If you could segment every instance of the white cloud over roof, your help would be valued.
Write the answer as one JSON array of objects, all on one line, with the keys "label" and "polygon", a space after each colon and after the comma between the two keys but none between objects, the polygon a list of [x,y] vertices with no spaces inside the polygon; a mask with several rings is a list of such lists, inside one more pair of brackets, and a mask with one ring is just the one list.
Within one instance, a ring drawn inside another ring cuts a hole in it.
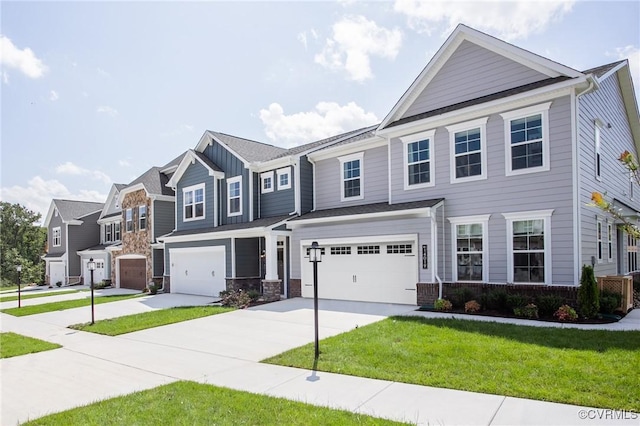
[{"label": "white cloud over roof", "polygon": [[20,49],[7,37],[2,35],[0,38],[0,64],[4,67],[17,69],[29,78],[36,79],[42,77],[47,70],[46,66],[41,59],[37,58],[33,51],[29,48]]}]

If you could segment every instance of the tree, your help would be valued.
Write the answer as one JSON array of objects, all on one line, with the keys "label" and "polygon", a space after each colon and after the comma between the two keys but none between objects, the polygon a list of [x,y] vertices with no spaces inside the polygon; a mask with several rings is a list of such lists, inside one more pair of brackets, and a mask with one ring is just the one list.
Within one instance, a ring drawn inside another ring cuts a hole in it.
[{"label": "tree", "polygon": [[599,301],[599,292],[594,274],[593,266],[589,265],[583,265],[582,269],[581,284],[578,293],[578,307],[581,315],[587,318],[594,318],[597,314],[600,308]]},{"label": "tree", "polygon": [[44,254],[47,235],[46,229],[35,224],[41,219],[41,215],[26,208],[19,204],[13,204],[0,201],[0,272],[3,285],[16,283],[18,273],[14,267],[18,264],[22,265],[21,277],[23,282],[42,282],[44,277],[44,265],[40,256]]}]

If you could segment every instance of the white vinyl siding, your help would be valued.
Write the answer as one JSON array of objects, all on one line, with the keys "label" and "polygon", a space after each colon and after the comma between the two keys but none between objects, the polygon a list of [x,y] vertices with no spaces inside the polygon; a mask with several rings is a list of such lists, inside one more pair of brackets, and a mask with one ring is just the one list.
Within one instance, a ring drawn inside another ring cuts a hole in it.
[{"label": "white vinyl siding", "polygon": [[402,138],[404,153],[404,189],[414,189],[432,186],[435,184],[435,173],[433,149],[433,144],[435,129],[429,131],[407,136]]},{"label": "white vinyl siding", "polygon": [[486,179],[487,175],[486,142],[486,125],[488,117],[479,119],[446,127],[450,138],[450,159],[451,183],[471,181]]},{"label": "white vinyl siding", "polygon": [[242,176],[236,176],[238,177],[231,178],[227,180],[227,215],[229,217],[242,215]]},{"label": "white vinyl siding", "polygon": [[205,184],[200,184],[184,188],[183,189],[183,221],[185,222],[203,219],[205,218]]},{"label": "white vinyl siding", "polygon": [[548,111],[552,102],[537,105],[501,114],[504,120],[505,142],[505,167],[507,176],[544,171],[548,171],[550,167],[549,162],[549,126]]},{"label": "white vinyl siding", "polygon": [[510,213],[502,213],[507,221],[507,279],[509,283],[526,283],[551,284],[551,217],[553,210]]}]

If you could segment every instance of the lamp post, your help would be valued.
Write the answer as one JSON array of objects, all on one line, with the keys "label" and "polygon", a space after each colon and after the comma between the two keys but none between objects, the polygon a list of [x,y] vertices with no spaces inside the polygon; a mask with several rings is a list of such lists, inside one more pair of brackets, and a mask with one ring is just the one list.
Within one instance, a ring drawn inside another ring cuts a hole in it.
[{"label": "lamp post", "polygon": [[322,254],[322,250],[318,245],[317,241],[314,241],[311,246],[309,250],[309,259],[313,264],[313,271],[314,293],[314,309],[315,331],[315,359],[317,363],[319,355],[319,342],[318,319],[318,274],[317,265],[321,260]]},{"label": "lamp post", "polygon": [[21,305],[21,290],[20,286],[21,282],[21,274],[22,266],[20,265],[16,265],[17,276],[18,292],[18,306],[20,309]]},{"label": "lamp post", "polygon": [[91,325],[93,325],[95,321],[94,322],[95,317],[94,312],[94,271],[96,267],[96,263],[95,263],[93,258],[90,258],[90,259],[87,265],[89,270],[90,270],[90,277],[91,299]]}]

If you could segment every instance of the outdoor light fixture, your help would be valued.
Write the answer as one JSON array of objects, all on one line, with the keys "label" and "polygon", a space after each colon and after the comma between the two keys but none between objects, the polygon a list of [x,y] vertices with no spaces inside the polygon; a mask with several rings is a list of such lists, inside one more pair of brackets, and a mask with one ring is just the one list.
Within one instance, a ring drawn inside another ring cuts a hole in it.
[{"label": "outdoor light fixture", "polygon": [[96,268],[96,263],[93,258],[90,258],[89,262],[88,262],[87,266],[90,271],[90,277],[91,299],[91,325],[93,325],[95,321],[94,322],[95,317],[94,312],[94,271]]},{"label": "outdoor light fixture", "polygon": [[21,287],[20,289],[21,280],[20,278],[22,267],[21,265],[16,265],[17,276],[18,292],[18,306],[20,309],[21,305]]},{"label": "outdoor light fixture", "polygon": [[319,355],[319,344],[318,321],[318,273],[317,266],[318,262],[321,262],[322,253],[322,249],[318,245],[317,241],[314,241],[309,249],[309,259],[313,264],[313,273],[314,295],[314,308],[315,330],[315,359],[317,363]]}]

